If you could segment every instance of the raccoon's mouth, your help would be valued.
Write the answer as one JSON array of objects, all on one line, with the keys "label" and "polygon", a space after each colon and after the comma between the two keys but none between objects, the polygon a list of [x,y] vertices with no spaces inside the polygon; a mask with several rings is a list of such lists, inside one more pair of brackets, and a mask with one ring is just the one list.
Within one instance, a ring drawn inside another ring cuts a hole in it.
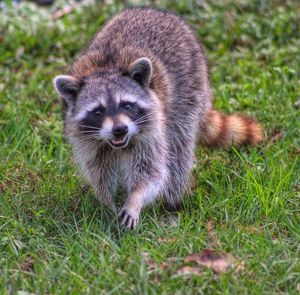
[{"label": "raccoon's mouth", "polygon": [[126,135],[125,137],[121,139],[117,138],[119,139],[113,139],[109,140],[110,145],[114,148],[123,148],[127,146],[128,142],[128,138]]}]

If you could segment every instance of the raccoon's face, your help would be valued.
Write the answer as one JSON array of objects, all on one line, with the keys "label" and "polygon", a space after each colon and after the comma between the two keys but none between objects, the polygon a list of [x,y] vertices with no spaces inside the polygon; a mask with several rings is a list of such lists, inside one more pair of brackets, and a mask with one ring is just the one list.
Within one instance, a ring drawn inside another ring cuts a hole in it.
[{"label": "raccoon's face", "polygon": [[157,108],[157,98],[148,87],[150,82],[152,71],[151,63],[147,58],[142,58],[133,63],[130,68],[129,75],[125,76],[115,72],[110,72],[100,73],[82,81],[81,83],[71,76],[59,76],[55,78],[54,83],[57,90],[62,98],[66,108],[66,116],[65,125],[72,124],[76,128],[79,136],[88,140],[97,140],[106,142],[115,149],[125,148],[133,137],[146,132],[150,129],[155,120],[155,111]]}]

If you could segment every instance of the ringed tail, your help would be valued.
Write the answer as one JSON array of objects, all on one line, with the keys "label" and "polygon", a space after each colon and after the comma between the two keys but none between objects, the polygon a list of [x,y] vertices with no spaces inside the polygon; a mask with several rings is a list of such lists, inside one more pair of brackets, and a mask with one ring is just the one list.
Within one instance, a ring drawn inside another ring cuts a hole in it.
[{"label": "ringed tail", "polygon": [[226,115],[222,113],[215,110],[212,110],[207,113],[206,122],[205,128],[200,139],[200,144],[211,147],[223,147],[227,148],[231,146],[237,146],[241,145],[250,144],[255,145],[261,143],[264,139],[263,128],[255,119],[238,114]]}]

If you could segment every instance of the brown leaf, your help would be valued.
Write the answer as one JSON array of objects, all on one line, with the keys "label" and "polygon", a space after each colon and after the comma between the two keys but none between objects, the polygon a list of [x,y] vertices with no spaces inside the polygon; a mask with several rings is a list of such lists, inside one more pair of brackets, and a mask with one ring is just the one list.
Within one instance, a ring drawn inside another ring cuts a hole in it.
[{"label": "brown leaf", "polygon": [[176,275],[183,276],[192,276],[196,275],[197,276],[201,276],[202,274],[202,272],[200,268],[196,267],[186,266],[182,266],[184,267],[179,268],[176,273]]},{"label": "brown leaf", "polygon": [[227,23],[229,27],[233,28],[235,24],[236,20],[236,16],[235,12],[231,10],[232,11],[227,11],[225,14],[226,25]]},{"label": "brown leaf", "polygon": [[295,154],[298,155],[300,154],[300,148],[296,148],[295,150]]},{"label": "brown leaf", "polygon": [[73,198],[71,201],[70,209],[69,210],[73,213],[75,213],[77,210],[80,200],[79,198]]},{"label": "brown leaf", "polygon": [[20,291],[17,291],[17,295],[35,295],[35,293],[31,293],[27,291],[22,290],[18,290]]},{"label": "brown leaf", "polygon": [[239,269],[240,271],[243,266],[243,264],[236,259],[233,255],[220,251],[207,249],[203,249],[200,255],[197,253],[193,253],[185,258],[185,262],[194,262],[200,265],[210,268],[215,272],[217,273],[226,272],[233,268]]},{"label": "brown leaf", "polygon": [[18,59],[22,57],[25,51],[25,48],[22,46],[20,46],[16,51],[16,58]]},{"label": "brown leaf", "polygon": [[160,224],[163,226],[174,227],[178,226],[178,224],[180,220],[178,214],[174,213],[174,214],[166,216],[163,216],[160,220]]},{"label": "brown leaf", "polygon": [[168,257],[163,263],[159,264],[155,263],[152,258],[151,258],[149,253],[142,253],[143,259],[148,268],[148,270],[165,270],[170,268],[175,263],[179,261],[179,259],[175,257]]},{"label": "brown leaf", "polygon": [[300,100],[297,100],[294,104],[295,108],[298,109],[300,108]]},{"label": "brown leaf", "polygon": [[143,258],[143,259],[149,270],[153,270],[158,268],[157,264],[154,262],[152,258],[151,258],[149,253],[144,253],[142,254]]},{"label": "brown leaf", "polygon": [[208,220],[207,225],[206,223],[206,228],[209,240],[209,244],[212,246],[217,248],[222,246],[222,243],[219,241],[218,236],[215,230],[215,225],[213,220]]},{"label": "brown leaf", "polygon": [[64,16],[73,12],[75,8],[71,6],[65,6],[65,7],[56,11],[52,14],[53,19],[58,19],[63,17]]},{"label": "brown leaf", "polygon": [[169,269],[170,265],[170,263],[166,262],[164,262],[160,264],[159,267],[162,271],[163,270]]},{"label": "brown leaf", "polygon": [[236,227],[243,232],[253,234],[258,234],[262,232],[263,230],[263,228],[261,227],[248,226],[248,225],[237,224]]},{"label": "brown leaf", "polygon": [[158,241],[164,243],[173,243],[177,241],[178,240],[174,237],[167,238],[161,237],[163,238],[159,238]]},{"label": "brown leaf", "polygon": [[284,133],[278,128],[274,128],[276,129],[272,132],[268,138],[268,140],[271,144],[272,143],[279,140],[283,137]]},{"label": "brown leaf", "polygon": [[26,272],[34,272],[34,258],[31,256],[27,256],[20,266],[20,270]]}]

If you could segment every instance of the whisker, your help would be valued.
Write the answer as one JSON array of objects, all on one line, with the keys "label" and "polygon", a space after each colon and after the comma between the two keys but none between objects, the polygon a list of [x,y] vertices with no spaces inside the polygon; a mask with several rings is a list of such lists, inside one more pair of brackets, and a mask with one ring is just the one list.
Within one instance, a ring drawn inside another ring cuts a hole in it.
[{"label": "whisker", "polygon": [[133,122],[137,123],[135,124],[138,124],[146,122],[152,121],[152,118],[148,118],[150,117],[146,115],[147,116],[144,116],[140,118],[139,118]]},{"label": "whisker", "polygon": [[153,120],[142,120],[144,121],[140,121],[136,122],[135,120],[135,124],[138,125],[142,124],[143,123],[150,122]]},{"label": "whisker", "polygon": [[140,118],[134,121],[137,122],[145,120],[149,120],[150,119],[151,121],[151,118],[147,117],[144,117]]},{"label": "whisker", "polygon": [[[141,117],[140,118],[143,118],[149,116],[150,114],[146,114]],[[138,118],[139,119],[139,118]]]},{"label": "whisker", "polygon": [[82,125],[80,125],[78,126],[92,129],[101,130],[101,128],[92,126]]},{"label": "whisker", "polygon": [[91,139],[95,141],[98,141],[100,138],[98,133],[94,133],[88,132],[87,133],[81,132],[79,136],[81,138],[87,139]]},{"label": "whisker", "polygon": [[97,143],[98,145],[99,146],[100,146],[104,143],[102,142],[96,138],[88,135],[86,136],[81,136],[81,139],[85,141],[87,143],[92,144]]},{"label": "whisker", "polygon": [[136,121],[141,120],[150,116],[150,114],[147,114],[137,119]]},{"label": "whisker", "polygon": [[87,133],[98,134],[98,132],[97,131],[99,130],[85,130],[83,131],[79,131],[82,133]]}]

